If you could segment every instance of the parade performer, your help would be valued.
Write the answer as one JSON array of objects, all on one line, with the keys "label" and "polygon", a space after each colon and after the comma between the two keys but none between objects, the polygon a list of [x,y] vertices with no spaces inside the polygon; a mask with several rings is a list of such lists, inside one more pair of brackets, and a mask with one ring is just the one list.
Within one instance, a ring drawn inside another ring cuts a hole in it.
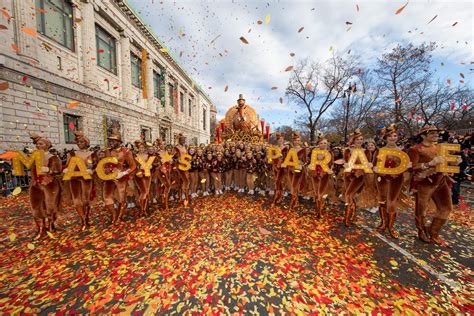
[{"label": "parade performer", "polygon": [[[398,232],[394,229],[394,224],[397,217],[397,202],[403,186],[404,178],[404,174],[402,173],[394,175],[380,174],[376,168],[374,168],[377,179],[376,183],[378,195],[379,211],[381,221],[378,227],[383,232],[387,227],[390,234],[393,238],[398,238],[399,236]],[[397,127],[393,124],[386,128],[383,137],[386,143],[385,148],[402,150],[397,146],[398,136]],[[392,168],[400,164],[400,158],[388,155],[386,159],[385,166],[387,168]]]},{"label": "parade performer", "polygon": [[[307,171],[311,180],[314,198],[317,217],[320,218],[325,205],[324,196],[329,186],[329,176],[333,173],[331,169],[333,164],[333,158],[331,153],[331,159],[328,165],[329,169],[326,173],[320,165],[316,165],[316,169]],[[317,149],[322,150],[328,150],[328,141],[323,136],[316,141]],[[316,158],[321,161],[324,157],[323,155],[317,155]]]},{"label": "parade performer", "polygon": [[[349,227],[351,222],[355,220],[356,208],[356,202],[355,198],[357,194],[361,192],[364,184],[364,171],[360,169],[356,169],[349,172],[345,172],[344,175],[345,202],[346,206],[344,222],[346,227]],[[363,140],[363,136],[359,129],[356,129],[352,135],[349,141],[349,146],[344,152],[344,159],[345,161],[344,168],[348,167],[347,162],[348,164],[351,154],[354,149],[362,149]],[[371,161],[371,158],[367,150],[365,150],[365,154],[368,160]],[[360,163],[360,161],[356,161],[356,163]]]},{"label": "parade performer", "polygon": [[288,177],[289,175],[291,185],[290,190],[291,195],[289,207],[291,209],[299,204],[298,198],[300,189],[303,183],[304,183],[305,167],[307,160],[306,147],[302,146],[301,139],[300,135],[297,133],[293,133],[293,140],[290,149],[294,149],[296,151],[300,166],[298,167],[288,166]]},{"label": "parade performer", "polygon": [[246,154],[245,159],[246,157],[245,164],[246,175],[245,177],[249,195],[253,195],[254,193],[256,173],[257,171],[257,162],[253,155],[252,151],[248,151]]},{"label": "parade performer", "polygon": [[213,180],[214,184],[215,191],[215,195],[218,195],[223,194],[222,187],[222,176],[225,169],[225,163],[223,159],[223,155],[222,152],[217,152],[216,157],[212,160],[211,176]]},{"label": "parade performer", "polygon": [[[184,201],[185,207],[190,200],[189,196],[190,176],[188,170],[182,170],[177,167],[176,169],[180,179],[181,183],[179,193],[179,200],[181,201],[184,192],[185,199]],[[186,137],[180,133],[178,136],[178,143],[175,147],[175,157],[178,161],[183,155],[187,154],[188,150],[186,146]]]},{"label": "parade performer", "polygon": [[272,173],[274,181],[274,186],[275,194],[273,199],[272,206],[273,207],[278,203],[280,203],[283,197],[283,190],[286,168],[281,167],[289,147],[285,143],[285,141],[282,134],[276,132],[277,146],[281,152],[281,156],[273,159],[272,164]]},{"label": "parade performer", "polygon": [[[68,182],[72,198],[73,204],[81,220],[81,230],[84,230],[90,226],[90,222],[91,201],[93,197],[94,183],[93,179],[85,179],[82,177],[72,177]],[[84,135],[82,131],[75,131],[75,142],[79,150],[73,150],[68,154],[67,165],[69,165],[70,157],[78,157],[83,161],[85,166],[87,166],[87,172],[92,175],[97,158],[95,153],[89,149],[90,145],[89,139]],[[67,173],[69,169],[65,168],[62,172]]]},{"label": "parade performer", "polygon": [[[105,155],[107,157],[114,157],[117,159],[118,163],[111,168],[104,168],[110,171],[116,171],[118,176],[113,180],[106,180],[103,184],[103,191],[105,208],[112,214],[112,224],[116,224],[120,218],[122,221],[126,207],[126,196],[127,184],[129,179],[129,175],[135,171],[136,167],[135,161],[130,150],[125,147],[122,147],[121,135],[117,132],[113,132],[107,139],[109,143],[109,148],[107,148]],[[117,194],[119,203],[118,210],[115,209],[114,204],[114,195]]]},{"label": "parade performer", "polygon": [[40,169],[43,174],[37,174],[35,166],[32,167],[32,175],[29,187],[29,192],[30,204],[36,226],[38,230],[35,240],[42,237],[46,230],[55,231],[55,222],[60,202],[61,188],[60,181],[57,176],[61,173],[61,161],[57,156],[50,154],[48,150],[52,147],[50,140],[37,134],[31,133],[30,137],[35,145],[37,150],[41,151],[43,154],[42,160],[43,164]]},{"label": "parade performer", "polygon": [[147,215],[150,195],[150,190],[152,182],[151,172],[148,176],[145,172],[145,168],[144,166],[148,160],[150,156],[148,152],[146,143],[143,141],[135,141],[135,148],[138,150],[135,156],[135,160],[139,163],[137,167],[138,167],[134,175],[134,179],[136,188],[137,188],[139,197],[138,196],[141,217]]},{"label": "parade performer", "polygon": [[[446,223],[453,208],[452,205],[450,185],[451,181],[448,175],[440,172],[436,172],[436,166],[444,162],[443,156],[438,156],[436,144],[439,136],[440,130],[433,125],[427,125],[422,128],[418,134],[421,138],[421,143],[414,145],[409,149],[408,154],[412,163],[413,174],[411,187],[415,194],[415,221],[418,232],[419,239],[425,242],[431,242],[442,245],[444,241],[439,236],[441,229]],[[426,211],[431,198],[437,207],[430,228],[425,227],[425,223]]]},{"label": "parade performer", "polygon": [[197,158],[196,149],[194,146],[190,146],[188,150],[188,154],[192,157],[190,170],[189,168],[188,172],[190,177],[190,184],[191,198],[195,198],[199,196],[197,195],[198,183],[198,167],[199,169]]},{"label": "parade performer", "polygon": [[171,188],[171,173],[172,165],[170,160],[166,159],[168,153],[165,145],[164,141],[158,138],[155,142],[157,145],[157,159],[155,159],[154,178],[158,179],[157,188],[157,194],[159,198],[166,211],[170,210],[169,209],[169,195]]}]

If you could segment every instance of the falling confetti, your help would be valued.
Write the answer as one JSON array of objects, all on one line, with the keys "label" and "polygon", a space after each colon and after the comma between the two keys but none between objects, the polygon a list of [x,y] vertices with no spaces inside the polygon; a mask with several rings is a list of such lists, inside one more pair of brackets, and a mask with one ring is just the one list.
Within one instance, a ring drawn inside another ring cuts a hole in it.
[{"label": "falling confetti", "polygon": [[288,66],[285,70],[285,72],[287,72],[292,70],[295,68],[292,66]]},{"label": "falling confetti", "polygon": [[70,122],[69,125],[69,129],[74,130],[75,128],[75,126],[73,122]]},{"label": "falling confetti", "polygon": [[249,43],[245,37],[241,36],[240,39],[240,41],[244,43],[245,44],[249,44]]},{"label": "falling confetti", "polygon": [[456,23],[452,24],[453,27],[457,25],[458,23],[459,22],[454,22]]},{"label": "falling confetti", "polygon": [[227,92],[228,90],[228,85],[226,85],[224,89],[224,92]]},{"label": "falling confetti", "polygon": [[0,91],[3,91],[9,89],[9,83],[7,82],[1,82],[0,85]]},{"label": "falling confetti", "polygon": [[257,23],[259,25],[263,24],[264,23],[260,20],[258,20]]},{"label": "falling confetti", "polygon": [[80,102],[78,101],[73,101],[68,103],[67,107],[71,109],[76,107],[80,105]]},{"label": "falling confetti", "polygon": [[271,90],[275,90],[279,88],[275,86],[274,85],[271,89]]},{"label": "falling confetti", "polygon": [[21,193],[22,191],[21,187],[17,187],[13,190],[12,195],[13,195],[15,196]]},{"label": "falling confetti", "polygon": [[17,45],[13,43],[12,45],[11,43],[11,48],[18,54],[19,53],[19,49]]},{"label": "falling confetti", "polygon": [[269,13],[265,18],[265,24],[267,24],[267,26],[270,22],[271,17]]},{"label": "falling confetti", "polygon": [[281,96],[279,99],[280,104],[283,104],[283,99]]},{"label": "falling confetti", "polygon": [[301,33],[304,29],[304,27],[300,27],[302,28],[299,28],[298,33]]},{"label": "falling confetti", "polygon": [[447,84],[450,85],[451,84],[451,80],[449,79],[447,79]]},{"label": "falling confetti", "polygon": [[407,3],[398,9],[396,10],[395,14],[397,15],[401,13],[405,8],[408,4],[408,1]]},{"label": "falling confetti", "polygon": [[463,73],[460,73],[460,75],[464,80],[465,77]]},{"label": "falling confetti", "polygon": [[23,27],[22,29],[21,27],[21,31],[28,35],[36,37],[37,35],[38,37],[38,33],[34,30],[30,28]]},{"label": "falling confetti", "polygon": [[357,3],[356,6],[357,12],[359,12],[359,5]]},{"label": "falling confetti", "polygon": [[295,53],[290,53],[290,56],[293,57],[295,56]]},{"label": "falling confetti", "polygon": [[206,179],[203,179],[199,182],[204,183],[206,182]]},{"label": "falling confetti", "polygon": [[168,53],[168,49],[166,48],[160,48],[160,50],[159,51],[163,53]]},{"label": "falling confetti", "polygon": [[347,21],[344,23],[347,25],[351,25],[354,23]]},{"label": "falling confetti", "polygon": [[436,15],[427,23],[429,24],[434,20],[436,19],[438,15]]}]

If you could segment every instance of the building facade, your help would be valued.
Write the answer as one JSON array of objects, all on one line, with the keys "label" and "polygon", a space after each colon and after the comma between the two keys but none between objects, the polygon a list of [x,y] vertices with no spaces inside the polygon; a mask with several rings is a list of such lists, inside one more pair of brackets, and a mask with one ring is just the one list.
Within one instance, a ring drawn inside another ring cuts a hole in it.
[{"label": "building facade", "polygon": [[209,98],[168,53],[166,49],[125,0],[0,0],[2,12],[0,24],[5,26],[0,32],[2,43],[0,47],[0,81],[1,123],[0,138],[2,149],[23,147],[31,144],[28,133],[37,132],[50,138],[56,148],[71,148],[75,129],[83,130],[90,139],[92,145],[105,145],[107,135],[116,129],[120,131],[125,143],[141,139],[151,142],[157,138],[162,138],[168,143],[174,143],[179,132],[186,136],[189,144],[209,143],[211,134],[211,117],[215,116],[216,109]]}]

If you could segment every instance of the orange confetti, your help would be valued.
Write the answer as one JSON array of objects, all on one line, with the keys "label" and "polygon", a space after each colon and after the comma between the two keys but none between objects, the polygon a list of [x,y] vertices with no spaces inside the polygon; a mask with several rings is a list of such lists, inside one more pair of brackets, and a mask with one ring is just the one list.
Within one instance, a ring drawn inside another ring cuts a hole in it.
[{"label": "orange confetti", "polygon": [[2,13],[3,16],[9,20],[11,19],[11,15],[9,13],[6,9],[0,9]]},{"label": "orange confetti", "polygon": [[19,53],[19,49],[17,45],[13,43],[14,44],[11,44],[12,49],[17,53]]},{"label": "orange confetti", "polygon": [[9,87],[9,83],[7,82],[4,82],[0,83],[0,91],[3,91],[8,89]]},{"label": "orange confetti", "polygon": [[47,12],[47,11],[41,8],[37,8],[37,11],[43,14],[46,14]]},{"label": "orange confetti", "polygon": [[249,43],[245,37],[241,36],[240,39],[244,44],[249,44]]},{"label": "orange confetti", "polygon": [[450,85],[451,84],[451,80],[449,79],[447,79],[447,84]]},{"label": "orange confetti", "polygon": [[288,66],[285,70],[285,72],[287,72],[293,70],[294,67],[292,66]]},{"label": "orange confetti", "polygon": [[71,101],[73,102],[69,102],[67,106],[69,108],[74,108],[80,105],[80,102],[78,101]]},{"label": "orange confetti", "polygon": [[21,31],[28,35],[36,37],[37,35],[38,37],[38,33],[34,30],[33,29],[24,27],[24,28],[21,29]]},{"label": "orange confetti", "polygon": [[408,4],[408,1],[407,3],[398,9],[395,13],[397,15],[401,13],[405,8]]}]

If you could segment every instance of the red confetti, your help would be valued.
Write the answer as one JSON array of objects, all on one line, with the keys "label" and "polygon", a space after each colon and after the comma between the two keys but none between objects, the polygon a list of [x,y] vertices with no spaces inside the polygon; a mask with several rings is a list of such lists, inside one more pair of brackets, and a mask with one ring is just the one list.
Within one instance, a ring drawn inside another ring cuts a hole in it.
[{"label": "red confetti", "polygon": [[23,76],[22,79],[23,82],[27,81],[28,77],[27,76]]},{"label": "red confetti", "polygon": [[405,8],[408,4],[408,1],[407,3],[398,9],[397,10],[395,13],[397,15],[401,13]]},{"label": "red confetti", "polygon": [[75,128],[75,126],[73,122],[70,122],[69,125],[69,129],[74,130]]}]

